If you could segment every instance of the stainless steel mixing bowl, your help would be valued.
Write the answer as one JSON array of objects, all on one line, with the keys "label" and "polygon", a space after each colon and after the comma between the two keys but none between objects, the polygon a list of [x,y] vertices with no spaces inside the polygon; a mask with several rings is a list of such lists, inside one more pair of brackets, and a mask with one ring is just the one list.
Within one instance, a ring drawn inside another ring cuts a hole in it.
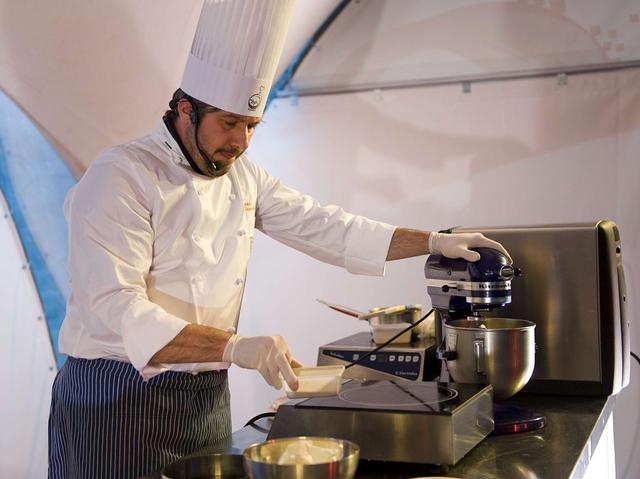
[{"label": "stainless steel mixing bowl", "polygon": [[187,457],[164,468],[162,474],[162,479],[215,479],[238,478],[244,478],[248,477],[244,469],[243,456],[239,454],[206,454],[202,455]]},{"label": "stainless steel mixing bowl", "polygon": [[480,384],[492,384],[495,398],[509,398],[524,387],[531,377],[535,363],[535,344],[534,335],[535,323],[525,320],[506,318],[482,318],[480,319],[465,319],[448,321],[444,324],[447,351],[455,351],[456,358],[446,362],[451,376],[454,382]]},{"label": "stainless steel mixing bowl", "polygon": [[[318,478],[349,479],[354,477],[358,464],[360,447],[356,444],[346,440],[323,437],[316,437],[301,436],[297,437],[275,439],[251,446],[244,451],[245,468],[250,478],[257,479],[268,479],[272,478],[287,479],[314,479]],[[328,462],[317,462],[309,464],[296,463],[284,464],[277,464],[281,460],[286,451],[290,451],[292,447],[302,446],[308,444],[321,448],[337,450],[338,459]]]}]

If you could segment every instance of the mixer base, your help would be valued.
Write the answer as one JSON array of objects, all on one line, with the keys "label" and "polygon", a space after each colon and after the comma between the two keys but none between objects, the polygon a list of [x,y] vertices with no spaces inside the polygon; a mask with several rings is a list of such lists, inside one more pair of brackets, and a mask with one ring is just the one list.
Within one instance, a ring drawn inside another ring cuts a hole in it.
[{"label": "mixer base", "polygon": [[540,429],[545,427],[547,420],[545,416],[539,412],[529,408],[515,406],[497,403],[494,403],[494,422],[495,426],[492,435],[511,434],[521,432],[528,432]]}]

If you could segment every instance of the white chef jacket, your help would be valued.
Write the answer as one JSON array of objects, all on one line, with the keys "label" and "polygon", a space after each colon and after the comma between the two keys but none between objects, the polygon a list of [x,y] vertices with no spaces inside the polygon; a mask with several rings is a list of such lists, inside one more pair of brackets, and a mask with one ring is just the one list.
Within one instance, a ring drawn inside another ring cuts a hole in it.
[{"label": "white chef jacket", "polygon": [[352,273],[382,275],[394,226],[347,213],[335,206],[321,206],[312,198],[287,187],[243,155],[234,164],[226,175],[213,179],[194,172],[164,124],[161,120],[151,134],[133,142],[112,148],[100,154],[66,198],[65,209],[69,232],[69,267],[71,291],[59,338],[60,351],[70,356],[89,359],[104,358],[130,362],[146,379],[169,369],[190,372],[228,368],[228,363],[148,365],[150,358],[167,344],[188,324],[202,324],[229,331],[236,329],[244,286],[245,276],[255,228],[280,241],[325,262],[344,267]]}]

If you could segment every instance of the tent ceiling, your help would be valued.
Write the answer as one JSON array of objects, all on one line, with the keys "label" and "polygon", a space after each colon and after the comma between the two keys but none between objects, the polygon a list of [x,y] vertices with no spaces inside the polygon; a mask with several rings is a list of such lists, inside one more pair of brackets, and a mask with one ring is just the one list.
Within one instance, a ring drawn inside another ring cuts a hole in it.
[{"label": "tent ceiling", "polygon": [[421,0],[403,0],[400,9],[396,0],[368,0],[364,2],[351,2],[339,16],[301,64],[289,86],[292,94],[339,92],[396,86],[415,85],[472,78],[519,76],[554,70],[571,71],[587,66],[617,65],[640,60],[640,7],[637,0],[612,0],[605,2],[598,0],[458,0],[446,2],[436,2]]},{"label": "tent ceiling", "polygon": [[[107,2],[88,2],[84,0],[65,0],[61,2],[0,0],[0,86],[36,123],[69,165],[76,176],[82,173],[100,150],[147,133],[165,109],[171,94],[179,84],[203,0],[111,0]],[[279,69],[280,73],[337,4],[339,0],[298,0]]]}]

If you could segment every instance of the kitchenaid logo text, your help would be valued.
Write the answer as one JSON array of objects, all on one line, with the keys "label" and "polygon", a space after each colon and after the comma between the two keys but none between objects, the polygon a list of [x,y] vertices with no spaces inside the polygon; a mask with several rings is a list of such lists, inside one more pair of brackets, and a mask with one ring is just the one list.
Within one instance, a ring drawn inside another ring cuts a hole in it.
[{"label": "kitchenaid logo text", "polygon": [[502,290],[510,288],[510,282],[505,282],[501,283],[478,283],[477,287],[478,289],[493,290]]}]

